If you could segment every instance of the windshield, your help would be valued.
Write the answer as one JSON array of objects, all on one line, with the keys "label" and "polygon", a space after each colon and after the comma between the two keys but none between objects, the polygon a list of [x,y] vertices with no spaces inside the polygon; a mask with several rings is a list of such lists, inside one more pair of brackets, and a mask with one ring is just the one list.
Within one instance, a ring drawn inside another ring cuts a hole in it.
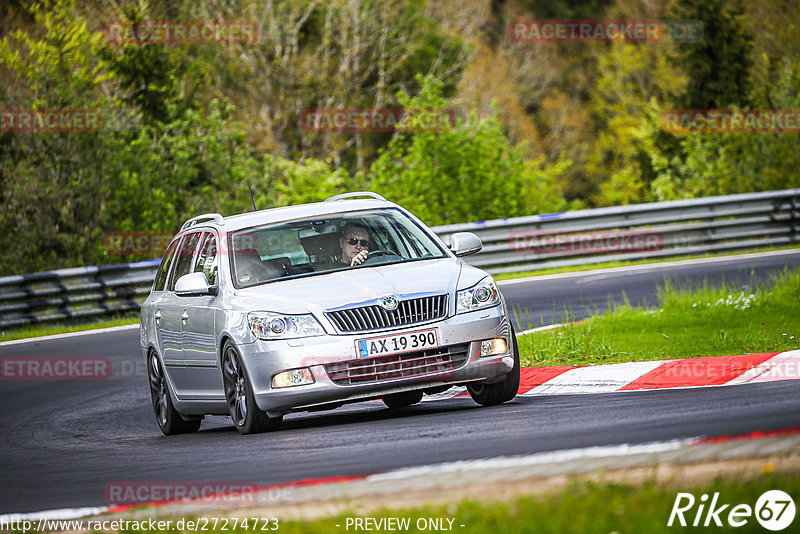
[{"label": "windshield", "polygon": [[[387,208],[354,212],[333,216],[320,217],[245,229],[229,234],[234,287],[241,288],[282,279],[309,276],[335,271],[363,268],[378,265],[445,257],[445,253],[431,237],[401,211],[395,208]],[[360,253],[363,263],[351,266],[352,258]]]}]

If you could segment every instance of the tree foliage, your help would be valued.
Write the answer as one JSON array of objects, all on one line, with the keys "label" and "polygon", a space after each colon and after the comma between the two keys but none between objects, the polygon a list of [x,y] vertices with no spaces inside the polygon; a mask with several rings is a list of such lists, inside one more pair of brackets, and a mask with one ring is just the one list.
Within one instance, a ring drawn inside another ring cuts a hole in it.
[{"label": "tree foliage", "polygon": [[[510,144],[495,116],[479,119],[474,112],[467,117],[458,119],[452,128],[428,129],[411,119],[381,153],[371,169],[372,188],[389,198],[402,199],[404,204],[430,225],[472,221],[521,215],[532,209],[548,211],[564,209],[565,203],[556,193],[555,178],[567,167],[567,163],[550,168],[541,168],[542,161],[524,161],[524,146]],[[412,97],[400,91],[397,98],[405,109],[435,112],[448,109],[448,103],[441,95],[441,86],[430,78],[423,79],[420,95]]]},{"label": "tree foliage", "polygon": [[[103,128],[94,132],[27,132],[0,130],[0,244],[6,252],[0,259],[0,274],[137,259],[105,254],[102,237],[109,232],[173,232],[187,218],[207,210],[230,214],[251,210],[249,186],[259,208],[317,201],[341,192],[370,188],[405,205],[431,225],[558,211],[583,206],[600,206],[799,186],[800,150],[796,133],[671,133],[660,129],[660,113],[672,109],[800,109],[800,47],[796,38],[800,14],[792,0],[751,3],[745,12],[742,0],[551,0],[399,0],[388,2],[377,0],[204,0],[175,2],[43,0],[34,3],[14,2],[0,9],[0,110],[97,109],[103,115]],[[534,19],[695,19],[702,22],[705,36],[697,43],[515,43],[506,30],[513,20]],[[107,42],[103,24],[117,20],[245,20],[261,28],[256,43],[171,45]],[[454,110],[457,120],[452,128],[433,130],[408,125],[393,132],[314,131],[299,124],[303,110],[392,108]]]},{"label": "tree foliage", "polygon": [[751,56],[753,36],[743,20],[747,13],[741,0],[678,0],[671,14],[675,19],[701,21],[703,26],[703,36],[698,42],[684,43],[676,50],[680,51],[673,56],[673,62],[687,73],[688,83],[685,93],[677,97],[677,103],[688,109],[721,109],[733,105],[746,105],[749,101],[752,60]]}]

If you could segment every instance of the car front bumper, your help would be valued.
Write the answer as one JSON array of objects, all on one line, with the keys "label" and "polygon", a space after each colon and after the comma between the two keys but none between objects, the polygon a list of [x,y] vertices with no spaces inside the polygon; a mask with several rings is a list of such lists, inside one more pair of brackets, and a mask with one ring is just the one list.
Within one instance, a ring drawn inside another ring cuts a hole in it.
[{"label": "car front bumper", "polygon": [[[513,342],[510,338],[510,329],[503,305],[494,308],[455,315],[435,322],[356,335],[329,335],[292,340],[260,341],[238,347],[247,369],[257,405],[272,416],[356,401],[404,391],[424,389],[483,380],[502,379],[514,366]],[[355,364],[369,363],[370,358],[360,358],[356,349],[357,340],[371,337],[398,334],[436,328],[440,347],[458,347],[460,353],[466,352],[455,365],[446,370],[405,376],[402,369],[383,378],[351,384],[332,378],[331,369],[346,367],[348,362]],[[272,376],[278,372],[305,367],[311,370],[315,383],[283,388],[272,388]],[[497,355],[480,357],[481,341],[499,337],[506,338],[508,351]]]}]

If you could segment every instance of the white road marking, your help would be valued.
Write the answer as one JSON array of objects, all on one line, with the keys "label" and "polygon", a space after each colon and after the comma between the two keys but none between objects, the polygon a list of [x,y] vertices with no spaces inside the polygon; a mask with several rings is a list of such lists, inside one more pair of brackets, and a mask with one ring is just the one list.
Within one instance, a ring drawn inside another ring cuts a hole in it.
[{"label": "white road marking", "polygon": [[676,450],[689,445],[700,438],[691,438],[632,445],[628,444],[582,448],[540,453],[522,456],[504,456],[487,459],[456,461],[418,467],[404,468],[368,476],[367,481],[394,480],[434,474],[451,473],[462,471],[502,469],[555,463],[587,458],[607,458],[639,454],[658,453]]},{"label": "white road marking", "polygon": [[60,339],[86,335],[100,334],[117,331],[130,330],[139,328],[139,323],[119,326],[105,328],[65,333],[29,338],[0,342],[0,346],[5,346]]},{"label": "white road marking", "polygon": [[85,507],[81,508],[74,508],[56,509],[37,512],[25,513],[15,513],[0,515],[0,524],[8,524],[13,522],[26,521],[53,520],[66,520],[102,514],[108,511],[109,507]]},{"label": "white road marking", "polygon": [[585,276],[589,274],[601,275],[615,273],[625,273],[633,271],[647,271],[657,269],[671,268],[680,266],[732,261],[738,259],[744,259],[762,257],[800,254],[800,249],[786,250],[716,257],[710,258],[703,258],[665,262],[660,262],[603,269],[591,269],[587,270],[536,276],[514,279],[497,281],[498,285],[502,286],[515,284]]},{"label": "white road marking", "polygon": [[560,327],[565,326],[569,323],[556,323],[554,324],[546,325],[530,329],[520,332],[516,334],[518,336],[525,335],[537,332],[549,330]]}]

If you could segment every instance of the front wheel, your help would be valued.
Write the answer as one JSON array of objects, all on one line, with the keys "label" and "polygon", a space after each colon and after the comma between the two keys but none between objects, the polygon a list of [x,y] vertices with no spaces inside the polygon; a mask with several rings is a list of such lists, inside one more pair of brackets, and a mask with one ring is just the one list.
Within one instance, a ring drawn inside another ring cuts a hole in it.
[{"label": "front wheel", "polygon": [[520,378],[520,359],[518,346],[513,326],[509,320],[510,337],[514,348],[514,366],[511,371],[507,373],[503,381],[492,384],[476,383],[467,385],[468,392],[476,403],[486,406],[498,404],[512,400],[516,395],[519,388]]},{"label": "front wheel", "polygon": [[201,420],[197,419],[191,420],[184,420],[174,407],[171,398],[168,383],[156,351],[151,350],[148,356],[148,374],[152,404],[156,420],[161,431],[165,435],[172,435],[196,432],[201,425]]},{"label": "front wheel", "polygon": [[237,430],[242,434],[253,434],[271,430],[276,430],[282,422],[282,417],[269,417],[266,412],[260,410],[256,404],[251,384],[248,378],[240,356],[232,342],[227,341],[223,349],[222,367],[225,395],[230,415]]}]

